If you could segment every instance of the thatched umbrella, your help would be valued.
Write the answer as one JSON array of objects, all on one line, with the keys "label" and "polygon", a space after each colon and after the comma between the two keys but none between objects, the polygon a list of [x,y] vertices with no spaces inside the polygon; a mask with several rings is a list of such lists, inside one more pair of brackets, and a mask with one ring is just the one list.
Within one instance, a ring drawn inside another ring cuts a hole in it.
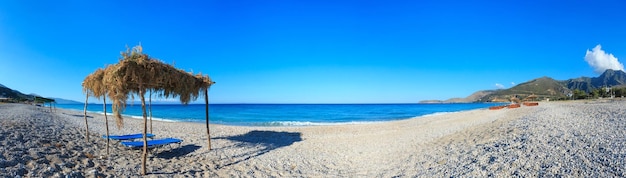
[{"label": "thatched umbrella", "polygon": [[45,108],[45,104],[48,103],[49,103],[50,112],[52,112],[52,108],[54,103],[55,103],[55,100],[53,99],[47,98],[36,96],[35,96],[33,100],[34,103],[42,103],[44,108]]},{"label": "thatched umbrella", "polygon": [[530,95],[523,100],[526,101],[533,101],[537,99],[539,97],[537,95],[533,94]]},{"label": "thatched umbrella", "polygon": [[[142,108],[142,115],[144,120],[143,135],[144,144],[142,158],[142,174],[146,175],[147,143],[147,117],[145,103],[145,99],[146,91],[154,91],[159,93],[163,97],[178,97],[183,104],[187,104],[192,100],[197,99],[201,91],[206,91],[204,95],[208,95],[208,89],[214,82],[206,75],[199,74],[195,75],[175,68],[172,66],[151,58],[146,54],[142,53],[142,46],[137,46],[132,49],[128,49],[124,52],[121,52],[121,57],[118,63],[107,67],[102,78],[102,84],[106,89],[106,94],[112,101],[112,107],[116,120],[117,126],[123,126],[123,119],[120,112],[125,109],[129,94],[133,99],[135,94],[140,97]],[[210,134],[208,128],[208,109],[207,111],[207,130],[210,150]],[[208,103],[208,96],[205,96],[206,103]]]},{"label": "thatched umbrella", "polygon": [[510,101],[514,103],[521,103],[520,99],[515,96],[511,96]]},{"label": "thatched umbrella", "polygon": [[84,93],[87,93],[87,98],[85,102],[85,106],[84,115],[85,121],[87,128],[87,140],[89,139],[88,128],[88,123],[86,118],[87,100],[90,95],[96,97],[103,97],[103,110],[105,118],[106,132],[107,141],[106,150],[107,156],[109,153],[109,141],[110,143],[109,134],[108,119],[107,115],[106,100],[106,87],[103,82],[103,78],[105,73],[105,70],[99,68],[93,73],[87,76],[84,80],[82,84]]},{"label": "thatched umbrella", "polygon": [[51,103],[48,105],[50,108],[50,112],[52,112],[52,104],[54,104],[54,102],[57,102],[53,100],[55,99],[46,98],[38,96],[36,96],[33,98],[33,102],[36,104],[38,103],[42,103],[42,104],[44,108],[46,107],[46,103]]}]

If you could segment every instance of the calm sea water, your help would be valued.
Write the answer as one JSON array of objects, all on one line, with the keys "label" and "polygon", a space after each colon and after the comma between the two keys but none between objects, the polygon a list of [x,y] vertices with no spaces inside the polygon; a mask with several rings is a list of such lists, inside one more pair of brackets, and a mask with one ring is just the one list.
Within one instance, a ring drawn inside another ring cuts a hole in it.
[{"label": "calm sea water", "polygon": [[[210,122],[215,123],[229,125],[264,126],[293,126],[316,125],[332,125],[377,122],[406,119],[421,116],[485,108],[497,105],[501,105],[501,103],[469,103],[465,104],[211,104],[209,109],[210,115]],[[153,119],[170,121],[197,122],[205,123],[205,106],[201,104],[179,105],[181,104],[161,104],[152,106],[153,114]],[[123,113],[123,115],[137,118],[141,118],[142,113],[140,105],[129,105]],[[102,113],[102,104],[92,104],[88,105],[88,112]],[[58,105],[56,107],[83,111],[84,105]],[[111,106],[107,105],[107,113],[111,113]]]}]

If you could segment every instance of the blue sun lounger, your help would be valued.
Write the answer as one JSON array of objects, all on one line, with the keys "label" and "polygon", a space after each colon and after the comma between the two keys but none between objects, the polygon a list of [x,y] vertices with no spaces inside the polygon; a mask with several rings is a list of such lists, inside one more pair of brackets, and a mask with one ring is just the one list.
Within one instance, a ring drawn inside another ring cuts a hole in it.
[{"label": "blue sun lounger", "polygon": [[[140,139],[143,138],[143,134],[130,134],[128,135],[109,135],[109,138],[113,140],[123,141],[128,140]],[[156,135],[152,134],[149,133],[145,135],[149,138],[155,137],[154,136]],[[106,135],[101,136],[106,139],[107,138]]]},{"label": "blue sun lounger", "polygon": [[[162,139],[148,140],[147,143],[148,148],[153,148],[160,147],[172,144],[178,144],[182,143],[183,140],[175,138],[164,138],[166,139]],[[122,142],[120,143],[128,148],[136,149],[143,148],[144,144],[144,142],[142,141],[136,141],[132,142]]]}]

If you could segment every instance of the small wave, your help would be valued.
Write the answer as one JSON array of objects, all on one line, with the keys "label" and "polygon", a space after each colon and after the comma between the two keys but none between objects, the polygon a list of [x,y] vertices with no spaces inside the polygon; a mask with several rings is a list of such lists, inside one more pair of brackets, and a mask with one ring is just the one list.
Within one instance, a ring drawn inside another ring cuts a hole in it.
[{"label": "small wave", "polygon": [[431,117],[435,116],[439,116],[449,114],[464,112],[478,110],[485,109],[483,108],[476,108],[478,109],[464,110],[458,111],[442,112],[436,112],[431,114],[427,114],[413,117],[414,118]]},{"label": "small wave", "polygon": [[461,112],[462,111],[458,111],[454,112],[438,112],[430,114],[427,114],[419,116],[413,117],[415,118],[428,117],[439,116],[449,114]]},{"label": "small wave", "polygon": [[251,125],[256,126],[321,126],[342,125],[353,125],[368,124],[381,123],[385,121],[361,121],[341,122],[319,122],[299,121],[273,121],[275,122],[255,123]]},{"label": "small wave", "polygon": [[[364,124],[378,123],[401,120],[437,116],[471,110],[483,109],[491,105],[457,104],[425,105],[415,104],[417,105],[217,105],[213,109],[211,123],[227,125],[246,126],[316,126],[339,125]],[[182,107],[177,105],[159,105],[157,106],[168,111],[164,112],[155,112],[153,120],[168,122],[185,122],[204,123],[204,112],[200,113],[200,107],[194,107],[194,105]],[[143,119],[141,110],[136,107],[129,107],[123,117],[131,119]],[[100,107],[97,108],[89,107],[93,111],[87,111],[92,114],[105,114],[101,111],[97,111]],[[82,106],[80,107],[71,106],[68,110],[78,111],[82,114],[83,110]],[[111,110],[106,113],[112,115]],[[204,111],[204,106],[202,106],[202,111]]]},{"label": "small wave", "polygon": [[[154,120],[168,122],[181,122],[186,120],[181,120],[167,119],[155,117],[152,117],[152,120]],[[129,115],[122,115],[125,117],[129,117],[135,119],[143,119],[143,116]],[[148,119],[150,118],[148,117],[147,117]]]},{"label": "small wave", "polygon": [[[187,120],[169,119],[154,117],[152,117],[153,120],[161,121],[166,122],[194,122],[191,120]],[[131,115],[126,114],[122,114],[123,117],[135,119],[143,119],[143,116]],[[89,113],[95,114],[104,115],[104,112],[100,111],[86,111]],[[108,117],[109,116],[113,116],[113,113],[107,112]]]}]

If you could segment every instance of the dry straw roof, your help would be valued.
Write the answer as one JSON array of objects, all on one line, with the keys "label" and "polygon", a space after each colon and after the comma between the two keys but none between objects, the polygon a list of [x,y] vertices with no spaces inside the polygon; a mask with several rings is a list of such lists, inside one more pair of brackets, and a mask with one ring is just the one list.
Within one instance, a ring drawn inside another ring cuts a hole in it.
[{"label": "dry straw roof", "polygon": [[195,100],[199,97],[201,91],[208,88],[214,83],[208,75],[195,74],[174,68],[172,65],[166,64],[159,60],[152,58],[146,54],[142,53],[142,46],[137,46],[122,52],[118,64],[109,65],[104,69],[99,69],[85,78],[83,82],[83,89],[86,94],[97,97],[106,96],[112,100],[113,113],[116,117],[116,122],[118,126],[123,126],[123,121],[120,113],[124,110],[129,96],[133,98],[135,94],[142,95],[148,90],[159,93],[159,97],[179,97],[182,104],[188,104],[190,101]]},{"label": "dry straw roof", "polygon": [[[172,66],[155,59],[150,58],[147,54],[142,53],[142,46],[137,46],[131,49],[121,52],[121,56],[117,64],[107,66],[105,69],[98,69],[93,73],[86,77],[82,84],[84,92],[89,96],[103,97],[108,96],[112,101],[113,112],[116,117],[116,122],[118,127],[123,126],[123,118],[120,113],[124,110],[129,96],[133,97],[137,95],[141,98],[144,123],[143,135],[144,143],[142,158],[142,174],[146,175],[147,149],[147,122],[145,106],[145,97],[146,91],[156,92],[162,97],[178,97],[183,104],[187,104],[192,100],[196,100],[203,90],[205,95],[208,147],[210,151],[210,137],[208,117],[208,89],[214,82],[210,79],[208,75],[196,74],[177,69]],[[85,119],[88,141],[88,126],[86,116],[86,109],[87,105],[85,105]]]}]

